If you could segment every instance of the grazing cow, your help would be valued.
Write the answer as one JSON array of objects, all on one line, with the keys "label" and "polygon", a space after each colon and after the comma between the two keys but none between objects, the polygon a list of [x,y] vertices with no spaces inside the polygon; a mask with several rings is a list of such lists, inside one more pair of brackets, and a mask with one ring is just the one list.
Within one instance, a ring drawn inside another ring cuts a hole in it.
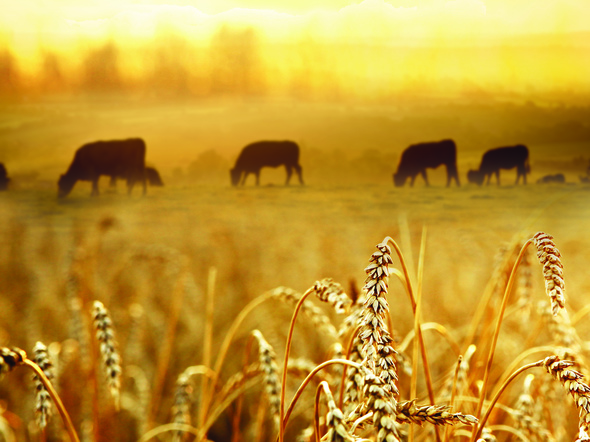
[{"label": "grazing cow", "polygon": [[[145,166],[145,175],[148,182],[150,186],[155,186],[160,187],[165,186],[158,171],[153,167]],[[110,181],[110,187],[116,187],[116,181],[118,177],[116,175],[112,175]]]},{"label": "grazing cow", "polygon": [[0,163],[0,191],[9,189],[8,188],[8,184],[9,186],[10,179],[7,175],[7,172],[5,167],[3,163]]},{"label": "grazing cow", "polygon": [[59,197],[64,197],[68,195],[77,181],[92,181],[92,195],[98,195],[98,182],[101,175],[121,177],[127,179],[128,193],[130,193],[136,181],[140,181],[143,185],[143,193],[146,194],[145,159],[146,147],[143,139],[136,139],[101,141],[85,144],[77,150],[67,172],[61,176],[58,182],[59,192]]},{"label": "grazing cow", "polygon": [[402,187],[405,183],[407,178],[411,178],[410,185],[413,187],[416,175],[421,174],[427,186],[429,186],[426,172],[426,168],[436,168],[442,165],[446,165],[447,177],[447,187],[450,186],[452,178],[456,181],[457,186],[460,186],[456,161],[456,146],[453,140],[448,139],[437,142],[430,142],[411,145],[403,151],[396,173],[393,174],[393,180],[396,187]]},{"label": "grazing cow", "polygon": [[301,185],[303,185],[302,173],[302,169],[299,163],[299,147],[295,142],[289,141],[258,141],[250,144],[244,147],[237,159],[234,168],[230,170],[231,184],[235,186],[244,184],[248,175],[252,172],[256,177],[256,185],[259,185],[259,181],[260,171],[262,167],[277,167],[281,165],[285,166],[287,174],[286,185],[288,185],[292,174],[292,170],[295,169]]},{"label": "grazing cow", "polygon": [[523,180],[523,184],[526,184],[526,174],[530,172],[529,159],[529,152],[527,147],[523,145],[517,145],[515,146],[501,147],[488,150],[483,155],[479,170],[470,170],[467,175],[469,182],[481,185],[487,176],[487,184],[489,185],[492,174],[496,175],[498,185],[500,185],[500,169],[508,169],[517,168],[516,185],[522,175]]},{"label": "grazing cow", "polygon": [[548,175],[542,176],[544,177],[537,179],[537,184],[558,183],[562,184],[565,183],[565,176],[561,173],[557,173],[559,174]]}]

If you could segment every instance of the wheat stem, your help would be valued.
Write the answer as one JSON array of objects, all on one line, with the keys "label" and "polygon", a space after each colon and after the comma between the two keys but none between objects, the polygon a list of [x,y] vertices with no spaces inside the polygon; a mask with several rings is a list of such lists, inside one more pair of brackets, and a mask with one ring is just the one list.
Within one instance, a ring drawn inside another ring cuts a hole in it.
[{"label": "wheat stem", "polygon": [[[219,349],[214,368],[213,367],[214,376],[211,381],[211,390],[214,391],[218,384],[221,369],[230,346],[240,326],[251,311],[264,302],[274,296],[273,292],[271,291],[259,296],[248,303],[245,307],[241,309],[239,313],[229,328]],[[207,411],[209,412],[213,402],[213,395],[210,396]]]},{"label": "wheat stem", "polygon": [[[486,395],[489,376],[501,325],[509,296],[513,285],[515,273],[522,258],[528,246],[533,242],[529,238],[522,247],[512,268],[505,290],[502,302],[498,316],[494,333],[492,339],[483,378],[483,382],[477,407],[475,416],[479,419],[480,418],[484,400]],[[477,435],[475,429],[471,441],[471,442],[475,442]],[[484,428],[482,424],[480,428]]]},{"label": "wheat stem", "polygon": [[305,388],[316,374],[324,368],[329,366],[333,364],[342,364],[351,366],[356,368],[360,370],[363,368],[362,365],[348,360],[342,359],[335,359],[326,361],[318,365],[304,380],[296,392],[291,402],[285,412],[282,424],[283,429],[285,429],[291,414],[298,400],[302,394]]},{"label": "wheat stem", "polygon": [[295,323],[298,313],[306,298],[315,291],[313,286],[303,294],[297,303],[291,320],[286,343],[281,384],[279,419],[279,442],[283,442],[285,424],[283,420],[284,418],[285,406],[286,379],[287,375],[288,361],[294,328]]},{"label": "wheat stem", "polygon": [[518,375],[527,370],[531,368],[542,366],[545,359],[528,364],[520,368],[511,374],[501,386],[490,401],[486,412],[480,420],[478,425],[474,426],[475,437],[471,439],[477,440],[481,434],[486,422],[490,415],[496,403],[499,399],[501,395],[508,386]]},{"label": "wheat stem", "polygon": [[37,376],[48,392],[52,399],[61,416],[71,441],[76,442],[80,442],[69,415],[66,410],[61,399],[44,373],[36,364],[25,356],[22,361],[22,364],[30,368]]},{"label": "wheat stem", "polygon": [[[457,387],[458,379],[461,367],[461,364],[464,356],[460,355],[457,362],[454,373],[451,393],[451,397],[449,403],[449,408],[453,410]],[[445,430],[444,438],[444,442],[447,442],[450,436],[451,429],[449,425]]]},{"label": "wheat stem", "polygon": [[[203,335],[203,360],[202,364],[208,368],[211,364],[211,351],[213,330],[214,314],[214,293],[217,270],[214,266],[209,269],[206,297],[206,301],[205,325]],[[204,421],[207,412],[206,407],[210,401],[210,397],[214,394],[214,385],[209,388],[208,377],[202,377],[201,384],[201,399],[199,407],[199,427],[201,427]]]},{"label": "wheat stem", "polygon": [[[392,244],[400,261],[406,284],[407,293],[409,295],[413,313],[415,317],[417,313],[417,308],[416,301],[410,278],[403,254],[395,241],[391,237],[387,237],[381,242],[385,245],[388,241]],[[434,405],[435,401],[431,375],[424,343],[421,328],[417,329],[420,347],[422,355],[423,367],[425,374],[425,380],[429,398],[431,404]]]}]

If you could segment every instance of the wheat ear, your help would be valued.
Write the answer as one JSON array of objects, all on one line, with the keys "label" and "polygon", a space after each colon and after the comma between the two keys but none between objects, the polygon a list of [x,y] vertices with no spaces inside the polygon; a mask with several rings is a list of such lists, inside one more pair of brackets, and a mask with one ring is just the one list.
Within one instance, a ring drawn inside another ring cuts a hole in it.
[{"label": "wheat ear", "polygon": [[[36,407],[35,408],[38,426],[43,429],[46,427],[48,420],[51,416],[51,399],[49,394],[38,376],[35,375],[34,378],[37,395]],[[37,342],[33,349],[34,356],[33,360],[45,374],[48,380],[53,380],[53,375],[52,364],[49,358],[47,348],[42,342]]]},{"label": "wheat ear", "polygon": [[100,345],[100,351],[103,361],[103,368],[106,375],[109,388],[117,409],[119,408],[120,395],[121,373],[120,356],[117,349],[113,324],[108,311],[100,301],[94,301],[93,309],[94,325],[96,333],[96,337]]},{"label": "wheat ear", "polygon": [[563,277],[563,265],[561,261],[561,255],[553,241],[553,237],[543,232],[538,232],[533,237],[533,241],[537,249],[537,256],[540,262],[543,266],[543,273],[545,281],[546,293],[550,297],[553,315],[557,315],[560,309],[565,309],[565,285]]},{"label": "wheat ear", "polygon": [[319,401],[322,390],[327,398],[328,412],[326,418],[326,424],[329,428],[324,440],[328,442],[352,442],[353,439],[346,426],[344,420],[344,415],[341,410],[337,407],[327,382],[322,380],[317,389],[314,409],[315,411],[315,416],[314,420],[315,428],[316,442],[320,441],[319,408]]},{"label": "wheat ear", "polygon": [[279,382],[278,369],[275,352],[259,330],[255,330],[251,333],[255,338],[259,347],[259,360],[260,366],[264,373],[265,383],[265,387],[270,407],[271,414],[276,425],[280,424],[280,396],[281,386]]},{"label": "wheat ear", "polygon": [[[520,251],[512,268],[506,287],[502,301],[490,347],[483,379],[483,383],[477,408],[476,416],[480,417],[486,394],[489,376],[499,333],[507,303],[514,281],[516,271],[525,253],[528,246],[533,242],[537,248],[537,255],[541,264],[543,264],[543,272],[546,283],[546,291],[552,302],[552,310],[555,315],[565,306],[565,300],[563,295],[564,289],[564,285],[562,275],[562,270],[563,266],[560,259],[561,255],[553,243],[551,236],[543,232],[538,232],[531,238],[525,242]],[[476,432],[474,430],[471,442],[475,441]]]},{"label": "wheat ear", "polygon": [[71,419],[60,398],[49,380],[41,368],[32,361],[27,358],[26,352],[17,348],[12,348],[0,347],[0,378],[6,373],[12,370],[18,366],[25,366],[32,370],[39,379],[51,397],[62,418],[65,427],[72,442],[80,442],[73,425]]}]

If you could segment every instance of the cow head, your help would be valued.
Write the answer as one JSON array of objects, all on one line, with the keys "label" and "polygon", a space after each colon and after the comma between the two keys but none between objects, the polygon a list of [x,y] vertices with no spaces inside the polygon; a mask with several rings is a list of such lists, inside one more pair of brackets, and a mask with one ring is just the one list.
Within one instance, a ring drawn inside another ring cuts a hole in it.
[{"label": "cow head", "polygon": [[484,178],[484,174],[477,170],[469,170],[467,174],[468,182],[479,185],[482,185]]},{"label": "cow head", "polygon": [[234,167],[234,168],[230,170],[230,173],[231,183],[233,186],[237,186],[239,183],[242,172],[242,171]]},{"label": "cow head", "polygon": [[402,172],[398,172],[393,174],[393,181],[396,187],[400,187],[404,186],[407,177],[406,175],[401,173]]},{"label": "cow head", "polygon": [[75,184],[76,180],[72,178],[67,175],[63,174],[60,178],[58,182],[58,197],[62,198],[68,195],[71,191]]}]

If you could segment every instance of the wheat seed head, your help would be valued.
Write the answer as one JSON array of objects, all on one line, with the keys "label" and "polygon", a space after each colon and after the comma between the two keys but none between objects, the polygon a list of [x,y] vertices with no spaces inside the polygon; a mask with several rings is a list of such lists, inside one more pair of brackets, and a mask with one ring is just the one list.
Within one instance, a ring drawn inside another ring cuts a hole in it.
[{"label": "wheat seed head", "polygon": [[543,266],[543,275],[545,280],[546,294],[551,298],[552,313],[556,316],[560,309],[565,309],[565,285],[563,277],[563,265],[561,261],[561,255],[553,241],[553,237],[543,232],[538,232],[533,237],[533,241],[537,249],[537,256],[540,262]]},{"label": "wheat seed head", "polygon": [[259,330],[254,330],[252,334],[258,342],[259,348],[259,358],[260,366],[264,373],[265,381],[265,387],[270,405],[271,413],[276,424],[278,425],[279,421],[280,395],[281,390],[275,353],[273,348],[266,340]]},{"label": "wheat seed head", "polygon": [[325,278],[320,281],[317,281],[314,286],[314,290],[316,295],[321,301],[326,302],[332,305],[337,313],[341,314],[346,312],[352,303],[351,299],[346,294],[340,284],[333,281],[332,278]]},{"label": "wheat seed head", "polygon": [[111,393],[117,405],[119,398],[121,379],[121,372],[120,357],[117,348],[117,344],[114,333],[114,328],[108,312],[104,305],[99,301],[94,301],[94,309],[93,313],[94,321],[94,325],[96,332],[96,337],[100,345],[100,351],[103,361],[103,366]]},{"label": "wheat seed head", "polygon": [[[37,422],[40,428],[45,428],[47,424],[48,420],[51,416],[51,398],[45,387],[36,375],[33,376],[36,387],[36,412]],[[51,381],[54,377],[53,375],[52,364],[49,358],[47,348],[43,343],[38,341],[33,348],[34,361],[44,373],[47,379]]]}]

